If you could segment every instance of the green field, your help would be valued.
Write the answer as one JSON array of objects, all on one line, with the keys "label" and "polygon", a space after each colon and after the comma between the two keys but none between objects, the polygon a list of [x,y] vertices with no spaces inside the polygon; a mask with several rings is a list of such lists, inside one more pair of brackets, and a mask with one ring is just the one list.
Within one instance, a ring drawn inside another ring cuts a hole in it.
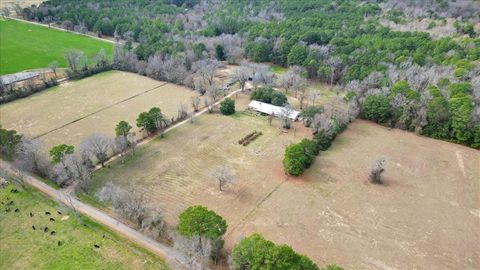
[{"label": "green field", "polygon": [[[168,269],[161,259],[117,236],[103,227],[81,216],[77,219],[72,211],[58,205],[41,194],[32,190],[26,191],[22,190],[11,185],[3,189],[0,188],[0,245],[0,269]],[[12,188],[19,189],[20,193],[10,193]],[[45,225],[49,228],[49,232],[44,232]],[[15,202],[10,206],[5,206],[11,201]],[[52,215],[44,215],[47,210]],[[61,241],[62,245],[58,247],[58,241]],[[7,208],[11,208],[9,212],[5,212]],[[62,215],[58,214],[57,210],[61,211]],[[51,231],[57,232],[52,236]],[[52,217],[56,221],[49,221]],[[100,245],[97,249],[94,244]],[[31,212],[34,217],[29,217]],[[33,230],[32,225],[37,229]],[[19,211],[15,212],[18,207]]]},{"label": "green field", "polygon": [[13,20],[0,20],[0,74],[8,74],[30,69],[47,67],[54,60],[58,61],[61,67],[65,67],[64,53],[71,49],[76,49],[82,51],[89,57],[93,56],[103,47],[107,54],[111,55],[113,44],[84,36],[52,29],[45,27],[17,21]]}]

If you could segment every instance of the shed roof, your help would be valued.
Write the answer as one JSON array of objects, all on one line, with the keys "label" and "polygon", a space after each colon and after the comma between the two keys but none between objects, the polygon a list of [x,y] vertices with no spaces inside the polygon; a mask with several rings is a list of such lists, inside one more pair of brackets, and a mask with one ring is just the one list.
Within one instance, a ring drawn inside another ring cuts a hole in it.
[{"label": "shed roof", "polygon": [[[274,105],[254,100],[252,100],[249,105],[250,108],[252,108],[257,111],[267,114],[272,115],[272,114],[277,116],[281,114],[284,107]],[[290,113],[289,118],[295,120],[299,116],[300,112],[292,109]]]}]

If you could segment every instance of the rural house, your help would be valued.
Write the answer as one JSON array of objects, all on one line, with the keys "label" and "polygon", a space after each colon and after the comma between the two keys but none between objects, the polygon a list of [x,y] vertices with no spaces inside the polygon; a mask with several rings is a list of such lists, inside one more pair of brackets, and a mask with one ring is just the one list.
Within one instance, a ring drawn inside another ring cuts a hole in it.
[{"label": "rural house", "polygon": [[[249,105],[249,108],[262,113],[275,116],[279,116],[285,108],[280,106],[276,106],[271,104],[266,103],[257,101],[256,100],[252,100]],[[289,118],[295,121],[298,119],[300,112],[292,109],[289,115]]]}]

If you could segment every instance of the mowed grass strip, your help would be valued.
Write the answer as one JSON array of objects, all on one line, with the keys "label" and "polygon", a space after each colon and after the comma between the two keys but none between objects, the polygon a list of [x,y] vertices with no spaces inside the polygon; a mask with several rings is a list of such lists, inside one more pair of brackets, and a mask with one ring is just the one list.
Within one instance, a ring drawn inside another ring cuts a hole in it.
[{"label": "mowed grass strip", "polygon": [[27,23],[11,20],[0,20],[0,75],[13,73],[29,69],[42,68],[48,67],[48,64],[54,61],[58,61],[61,67],[66,67],[66,62],[63,55],[69,50],[72,49],[83,51],[89,58],[97,53],[103,48],[109,57],[112,52],[113,44],[84,36]]},{"label": "mowed grass strip", "polygon": [[[158,257],[142,249],[115,235],[108,230],[82,216],[78,218],[88,226],[83,225],[75,218],[75,214],[64,207],[60,207],[36,191],[31,190],[25,191],[13,185],[0,189],[0,214],[0,269],[168,269],[164,262]],[[10,193],[13,188],[19,189],[19,193]],[[14,201],[12,205],[6,206],[10,201]],[[45,226],[49,228],[48,232],[44,232]],[[100,248],[93,247],[96,243]],[[47,210],[52,215],[46,215]],[[56,220],[50,222],[50,217]],[[62,221],[67,215],[68,219]],[[58,209],[62,214],[57,214]],[[62,245],[57,245],[60,240]],[[7,207],[10,211],[6,212]]]}]

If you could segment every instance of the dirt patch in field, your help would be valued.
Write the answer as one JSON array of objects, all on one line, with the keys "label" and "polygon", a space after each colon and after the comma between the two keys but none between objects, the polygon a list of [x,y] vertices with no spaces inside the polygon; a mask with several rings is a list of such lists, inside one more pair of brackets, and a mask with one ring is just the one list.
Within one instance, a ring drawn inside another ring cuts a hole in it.
[{"label": "dirt patch in field", "polygon": [[[302,138],[303,131],[294,136],[292,131],[285,133],[278,129],[278,121],[269,126],[266,118],[248,112],[226,117],[218,114],[203,115],[193,124],[185,125],[167,134],[165,138],[156,140],[140,148],[137,155],[123,164],[115,161],[110,169],[104,169],[96,173],[92,193],[108,180],[124,186],[136,181],[154,204],[164,207],[169,222],[176,223],[176,217],[185,207],[195,204],[202,204],[222,215],[227,221],[226,248],[230,249],[237,241],[253,232],[259,232],[275,242],[288,244],[298,251],[307,255],[320,265],[335,263],[350,269],[474,269],[480,268],[480,254],[476,246],[480,239],[480,194],[480,152],[466,147],[422,137],[407,132],[392,130],[364,121],[356,121],[338,137],[330,150],[321,153],[312,167],[302,177],[285,179],[281,163],[285,146]],[[226,192],[219,192],[211,174],[214,169],[223,164],[229,166],[237,180],[236,185]],[[373,185],[366,180],[373,159],[381,155],[388,157],[384,185]],[[239,145],[237,141],[253,130],[263,131],[263,135],[246,147]],[[248,99],[241,94],[237,99],[237,110],[247,107]],[[457,160],[460,154],[462,163]]]},{"label": "dirt patch in field", "polygon": [[95,132],[101,132],[113,135],[115,126],[119,121],[125,120],[135,127],[135,120],[140,112],[145,111],[154,106],[160,107],[165,115],[170,118],[177,115],[177,108],[180,103],[186,104],[191,111],[190,97],[195,96],[195,92],[185,87],[154,80],[145,77],[130,73],[114,71],[102,73],[92,77],[64,84],[54,88],[0,106],[0,121],[2,125],[33,137],[40,137],[47,147],[61,143],[68,143],[76,145],[85,137]]},{"label": "dirt patch in field", "polygon": [[[480,217],[474,214],[480,207],[480,151],[453,144],[422,137],[398,130],[390,130],[365,121],[356,121],[337,139],[330,150],[320,155],[310,170],[299,180],[285,182],[229,237],[228,246],[242,235],[259,232],[274,241],[291,245],[297,250],[308,255],[320,264],[336,263],[350,269],[477,269],[480,265],[480,253],[476,247],[480,241]],[[382,155],[387,157],[387,166],[385,174],[385,185],[372,185],[367,180],[369,169],[374,159]]]}]

